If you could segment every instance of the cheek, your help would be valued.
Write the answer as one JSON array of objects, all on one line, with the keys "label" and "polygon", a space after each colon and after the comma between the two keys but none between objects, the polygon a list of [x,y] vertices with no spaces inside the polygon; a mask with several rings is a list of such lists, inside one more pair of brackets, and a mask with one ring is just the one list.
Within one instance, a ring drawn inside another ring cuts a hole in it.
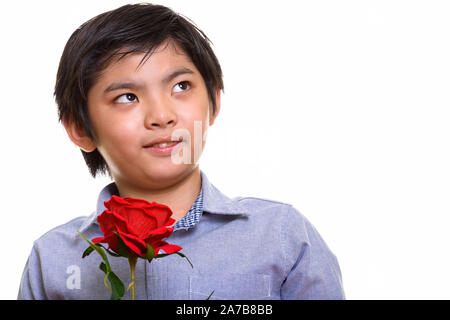
[{"label": "cheek", "polygon": [[189,132],[191,137],[191,141],[198,139],[197,135],[202,135],[208,129],[209,123],[209,115],[208,111],[206,107],[198,107],[187,110],[183,113],[179,113],[179,120],[181,123],[181,127]]},{"label": "cheek", "polygon": [[190,102],[188,107],[184,106],[183,108],[180,108],[181,112],[179,112],[179,119],[183,119],[182,122],[191,129],[193,129],[195,121],[201,121],[205,123],[209,124],[209,116],[210,108],[207,97],[206,95],[201,95],[190,101]]},{"label": "cheek", "polygon": [[114,158],[114,155],[121,154],[123,158],[123,156],[133,151],[138,144],[139,146],[140,140],[139,129],[135,121],[131,119],[124,121],[123,119],[119,122],[112,121],[103,125],[101,129],[100,138],[100,143],[99,148],[109,155]]}]

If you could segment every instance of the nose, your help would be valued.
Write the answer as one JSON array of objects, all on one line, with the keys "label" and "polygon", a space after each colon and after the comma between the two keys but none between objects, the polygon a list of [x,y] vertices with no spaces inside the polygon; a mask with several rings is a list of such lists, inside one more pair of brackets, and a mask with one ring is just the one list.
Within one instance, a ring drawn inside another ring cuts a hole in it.
[{"label": "nose", "polygon": [[164,128],[170,126],[175,126],[177,121],[177,117],[175,112],[172,109],[169,102],[162,99],[157,100],[159,101],[153,100],[146,105],[145,110],[145,117],[144,124],[147,129]]}]

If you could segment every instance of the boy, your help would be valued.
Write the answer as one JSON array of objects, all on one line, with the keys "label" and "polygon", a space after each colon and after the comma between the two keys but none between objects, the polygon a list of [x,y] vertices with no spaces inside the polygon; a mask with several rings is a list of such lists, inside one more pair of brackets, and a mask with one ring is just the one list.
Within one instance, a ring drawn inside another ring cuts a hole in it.
[{"label": "boy", "polygon": [[[110,294],[103,284],[104,275],[98,268],[100,257],[93,254],[81,261],[81,255],[88,244],[76,233],[77,229],[89,239],[102,236],[96,217],[105,210],[104,202],[113,196],[139,198],[164,204],[173,209],[174,231],[168,241],[183,248],[182,252],[192,261],[194,269],[175,255],[147,262],[139,259],[136,269],[136,299],[206,299],[213,290],[212,299],[344,299],[339,263],[313,226],[291,205],[269,200],[249,197],[228,198],[212,185],[197,164],[205,143],[207,129],[214,123],[220,109],[220,92],[223,88],[222,71],[204,33],[182,16],[163,6],[146,4],[124,6],[102,14],[86,22],[72,34],[63,52],[58,70],[55,93],[59,116],[70,138],[81,150],[91,174],[106,173],[114,180],[99,193],[96,211],[90,217],[79,217],[50,231],[36,241],[24,269],[18,299],[108,299]],[[126,283],[130,273],[127,259],[110,258],[112,270]]]}]

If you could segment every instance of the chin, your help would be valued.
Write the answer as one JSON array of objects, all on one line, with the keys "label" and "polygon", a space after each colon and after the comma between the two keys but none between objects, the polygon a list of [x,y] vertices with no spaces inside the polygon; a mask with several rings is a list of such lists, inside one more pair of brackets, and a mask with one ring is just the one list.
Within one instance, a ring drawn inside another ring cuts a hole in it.
[{"label": "chin", "polygon": [[151,167],[145,171],[148,177],[153,180],[162,180],[160,181],[169,180],[175,180],[185,176],[192,173],[193,167],[192,165],[188,165],[184,164],[177,165],[172,163],[168,164],[151,165]]}]

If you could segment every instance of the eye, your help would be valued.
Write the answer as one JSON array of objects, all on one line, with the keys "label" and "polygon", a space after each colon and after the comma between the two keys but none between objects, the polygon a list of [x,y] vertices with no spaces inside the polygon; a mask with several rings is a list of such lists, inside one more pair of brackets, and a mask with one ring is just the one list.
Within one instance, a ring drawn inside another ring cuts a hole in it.
[{"label": "eye", "polygon": [[189,87],[190,89],[190,85],[188,81],[184,81],[177,83],[173,88],[175,92],[181,92],[186,91]]},{"label": "eye", "polygon": [[136,102],[137,100],[137,96],[131,93],[129,93],[121,95],[115,99],[115,102],[118,103],[129,103]]}]

